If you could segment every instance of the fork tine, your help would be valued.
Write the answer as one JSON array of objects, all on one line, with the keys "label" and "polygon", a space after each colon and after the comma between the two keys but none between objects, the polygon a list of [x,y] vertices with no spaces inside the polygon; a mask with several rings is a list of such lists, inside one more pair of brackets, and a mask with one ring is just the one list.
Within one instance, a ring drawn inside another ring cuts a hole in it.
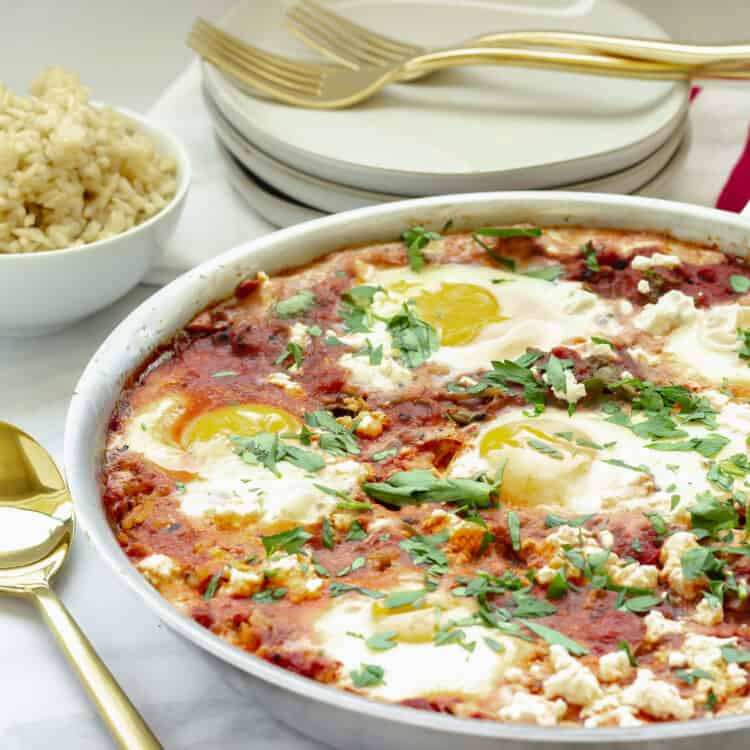
[{"label": "fork tine", "polygon": [[312,12],[300,4],[288,16],[297,20],[298,24],[306,28],[309,34],[316,34],[324,37],[329,45],[334,42],[345,48],[350,56],[357,58],[364,64],[386,65],[395,62],[400,62],[404,56],[400,54],[395,54],[391,51],[384,51],[369,43],[367,39],[343,27],[335,21],[330,20],[327,16]]},{"label": "fork tine", "polygon": [[240,80],[278,98],[282,95],[287,96],[285,100],[290,101],[301,96],[317,96],[320,92],[320,80],[316,85],[304,84],[285,78],[258,66],[241,59],[223,49],[213,40],[194,30],[188,35],[188,44],[203,57]]},{"label": "fork tine", "polygon": [[209,23],[199,17],[194,24],[193,30],[201,32],[214,39],[221,42],[225,48],[242,57],[250,56],[253,61],[263,61],[279,72],[283,71],[300,80],[318,81],[321,75],[320,71],[313,66],[300,61],[294,61],[288,58],[268,52],[247,43]]},{"label": "fork tine", "polygon": [[286,21],[288,28],[298,35],[305,43],[310,45],[323,54],[334,59],[348,67],[355,69],[363,64],[370,65],[381,65],[393,62],[379,54],[375,55],[363,46],[353,43],[352,39],[341,34],[340,30],[330,27],[327,22],[308,14],[304,8],[297,6],[287,16]]},{"label": "fork tine", "polygon": [[[293,73],[288,73],[278,69],[271,63],[247,50],[236,51],[225,46],[223,42],[211,39],[204,36],[204,40],[215,47],[215,51],[233,61],[238,65],[257,75],[265,77],[290,89],[302,92],[313,90],[317,85],[318,79],[301,78]],[[195,33],[200,37],[200,32]]]},{"label": "fork tine", "polygon": [[305,6],[308,12],[314,12],[319,16],[323,16],[340,28],[344,28],[361,39],[366,41],[375,48],[391,53],[391,60],[399,60],[405,57],[417,54],[423,51],[420,47],[398,41],[384,35],[378,34],[339,15],[314,0],[300,0],[301,5]]}]

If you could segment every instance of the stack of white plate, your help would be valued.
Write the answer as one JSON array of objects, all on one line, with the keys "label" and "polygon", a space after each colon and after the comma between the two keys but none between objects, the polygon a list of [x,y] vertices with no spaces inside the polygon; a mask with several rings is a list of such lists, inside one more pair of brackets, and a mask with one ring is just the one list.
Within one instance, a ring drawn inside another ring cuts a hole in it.
[{"label": "stack of white plate", "polygon": [[[294,108],[250,94],[210,65],[203,66],[205,97],[233,185],[270,221],[280,227],[334,212],[411,197],[492,190],[556,189],[630,193],[652,186],[687,148],[689,87],[683,83],[599,77],[532,69],[490,67],[453,69],[418,82],[392,86],[362,106],[337,112]],[[550,28],[666,39],[661,27],[618,0],[489,0],[455,3],[438,0],[327,0],[332,10],[376,31],[429,47],[445,46],[488,31]],[[311,57],[308,51],[283,31],[283,17],[292,0],[250,0],[233,9],[222,21],[223,27],[254,45],[297,57]]]}]

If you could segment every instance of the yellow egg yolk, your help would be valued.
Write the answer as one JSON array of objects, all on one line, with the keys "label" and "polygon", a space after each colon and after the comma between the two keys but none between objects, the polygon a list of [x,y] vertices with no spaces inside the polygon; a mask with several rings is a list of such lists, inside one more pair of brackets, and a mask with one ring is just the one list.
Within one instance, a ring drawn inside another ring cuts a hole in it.
[{"label": "yellow egg yolk", "polygon": [[499,500],[512,506],[532,506],[542,504],[550,504],[566,506],[575,499],[577,481],[591,469],[595,456],[595,450],[585,443],[589,441],[585,434],[572,431],[568,424],[558,420],[539,418],[532,422],[520,421],[507,423],[489,430],[480,440],[479,452],[490,464],[499,466],[506,460]]},{"label": "yellow egg yolk", "polygon": [[416,308],[420,317],[431,324],[439,331],[442,346],[461,346],[473,342],[487,325],[509,319],[502,316],[499,302],[492,292],[478,285],[472,284],[444,282],[436,291],[424,291],[415,298]]},{"label": "yellow egg yolk", "polygon": [[515,448],[522,448],[525,444],[533,449],[540,450],[539,442],[550,446],[547,455],[553,458],[562,458],[554,452],[572,455],[587,454],[589,458],[593,457],[594,450],[591,446],[586,444],[588,440],[581,432],[572,431],[563,423],[556,420],[535,419],[533,423],[524,422],[510,422],[494,428],[485,433],[480,441],[479,450],[481,456],[486,456],[491,452],[510,447]]},{"label": "yellow egg yolk", "polygon": [[261,432],[298,432],[300,422],[291,414],[283,410],[260,404],[243,404],[223,407],[205,413],[190,422],[182,433],[182,444],[186,446],[196,441],[206,442],[218,435],[235,435],[250,437]]}]

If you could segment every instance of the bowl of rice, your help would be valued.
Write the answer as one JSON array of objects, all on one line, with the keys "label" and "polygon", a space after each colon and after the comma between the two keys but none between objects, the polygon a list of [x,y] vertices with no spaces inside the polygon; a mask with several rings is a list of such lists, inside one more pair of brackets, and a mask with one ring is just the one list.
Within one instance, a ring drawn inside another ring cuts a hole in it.
[{"label": "bowl of rice", "polygon": [[139,283],[160,255],[167,239],[173,233],[187,194],[191,169],[184,147],[173,136],[132,112],[91,104],[87,90],[73,73],[55,67],[41,74],[30,86],[30,96],[18,96],[0,84],[0,336],[31,336],[54,332],[112,303]]}]

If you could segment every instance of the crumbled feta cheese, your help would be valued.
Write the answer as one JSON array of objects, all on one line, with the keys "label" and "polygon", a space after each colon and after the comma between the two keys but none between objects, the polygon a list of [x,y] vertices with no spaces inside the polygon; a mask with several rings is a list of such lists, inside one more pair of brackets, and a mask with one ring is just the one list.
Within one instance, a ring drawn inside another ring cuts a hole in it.
[{"label": "crumbled feta cheese", "polygon": [[614,536],[609,530],[605,529],[598,532],[598,540],[602,547],[606,549],[611,549],[614,544]]},{"label": "crumbled feta cheese", "polygon": [[639,364],[650,366],[654,366],[659,363],[660,359],[657,355],[651,353],[640,347],[629,347],[629,354]]},{"label": "crumbled feta cheese", "polygon": [[638,669],[636,680],[621,692],[622,702],[635,708],[657,719],[665,719],[674,718],[680,720],[687,720],[694,714],[694,707],[692,701],[681,698],[679,692],[675,686],[664,681],[656,680],[652,671],[647,669]]},{"label": "crumbled feta cheese", "polygon": [[695,692],[694,699],[699,702],[705,702],[711,690],[719,698],[723,698],[743,688],[747,681],[747,674],[745,669],[736,664],[725,662],[721,650],[723,646],[735,646],[737,642],[736,637],[720,638],[693,633],[687,635],[682,646],[682,653],[686,656],[687,664],[691,669],[704,671],[711,674],[711,679],[701,678],[696,681],[694,686]]},{"label": "crumbled feta cheese", "polygon": [[641,279],[637,284],[637,288],[638,292],[644,295],[648,295],[650,293],[651,289],[649,282],[645,279]]},{"label": "crumbled feta cheese", "polygon": [[674,651],[669,653],[667,661],[668,661],[668,666],[673,669],[686,667],[687,663],[687,658],[680,652],[676,652]]},{"label": "crumbled feta cheese", "polygon": [[679,634],[683,632],[683,623],[664,617],[661,613],[656,610],[652,610],[643,620],[647,628],[645,639],[647,642],[654,643],[660,640],[667,635]]},{"label": "crumbled feta cheese", "polygon": [[647,304],[642,311],[633,321],[636,327],[656,336],[665,336],[680,326],[690,323],[696,315],[695,305],[692,297],[688,296],[677,290],[671,290],[661,297],[656,304]]},{"label": "crumbled feta cheese", "polygon": [[629,677],[633,669],[627,653],[623,649],[605,654],[599,658],[599,678],[605,682],[615,682]]},{"label": "crumbled feta cheese", "polygon": [[574,404],[586,396],[587,392],[584,384],[577,381],[572,371],[568,369],[565,372],[565,392],[552,388],[555,397],[570,404]]},{"label": "crumbled feta cheese", "polygon": [[511,703],[499,710],[498,715],[501,720],[511,722],[533,723],[542,726],[555,726],[568,710],[565,702],[559,699],[552,701],[547,700],[540,696],[523,691],[514,693]]},{"label": "crumbled feta cheese", "polygon": [[692,619],[700,624],[707,626],[712,626],[717,625],[723,622],[724,615],[722,603],[714,599],[703,598],[696,607],[692,615]]},{"label": "crumbled feta cheese", "polygon": [[311,560],[301,554],[287,555],[274,554],[268,561],[268,566],[265,571],[265,576],[270,579],[274,587],[284,587],[288,589],[290,598],[293,602],[320,597],[323,581],[314,570]]},{"label": "crumbled feta cheese", "polygon": [[671,589],[687,598],[694,598],[703,585],[702,579],[686,580],[683,573],[681,561],[684,553],[691,549],[699,547],[696,537],[691,533],[686,531],[681,531],[670,536],[665,540],[660,553],[660,559],[662,563],[661,578],[667,581]]},{"label": "crumbled feta cheese", "polygon": [[584,720],[584,726],[589,727],[609,726],[630,727],[640,726],[644,723],[635,716],[632,707],[625,705],[621,705],[617,695],[607,695],[582,710],[581,716]]},{"label": "crumbled feta cheese", "polygon": [[229,580],[222,586],[222,593],[232,596],[243,597],[247,597],[259,590],[262,586],[264,579],[263,575],[257,572],[241,570],[232,566],[229,575]]},{"label": "crumbled feta cheese", "polygon": [[633,588],[646,589],[654,589],[657,585],[659,572],[657,566],[647,565],[642,565],[635,561],[629,564],[618,566],[610,566],[609,571],[612,578],[617,585]]},{"label": "crumbled feta cheese", "polygon": [[271,373],[267,378],[267,382],[272,385],[282,388],[292,394],[300,395],[304,393],[303,388],[298,383],[291,379],[287,373],[277,372],[275,373]]},{"label": "crumbled feta cheese", "polygon": [[555,673],[545,680],[543,684],[545,697],[550,698],[562,698],[570,704],[584,706],[591,703],[602,695],[602,690],[596,677],[590,669],[569,655],[563,647],[558,645],[551,645],[550,650],[550,657]]},{"label": "crumbled feta cheese", "polygon": [[290,329],[289,342],[296,344],[303,349],[307,347],[310,343],[311,339],[308,329],[306,325],[298,321],[293,324]]},{"label": "crumbled feta cheese", "polygon": [[642,271],[649,270],[655,267],[675,268],[683,263],[678,256],[655,253],[650,256],[636,255],[631,262],[631,267],[635,270]]},{"label": "crumbled feta cheese", "polygon": [[160,584],[169,582],[177,578],[181,570],[180,565],[167,555],[157,553],[148,556],[139,561],[136,566],[144,576],[154,587],[158,587]]}]

